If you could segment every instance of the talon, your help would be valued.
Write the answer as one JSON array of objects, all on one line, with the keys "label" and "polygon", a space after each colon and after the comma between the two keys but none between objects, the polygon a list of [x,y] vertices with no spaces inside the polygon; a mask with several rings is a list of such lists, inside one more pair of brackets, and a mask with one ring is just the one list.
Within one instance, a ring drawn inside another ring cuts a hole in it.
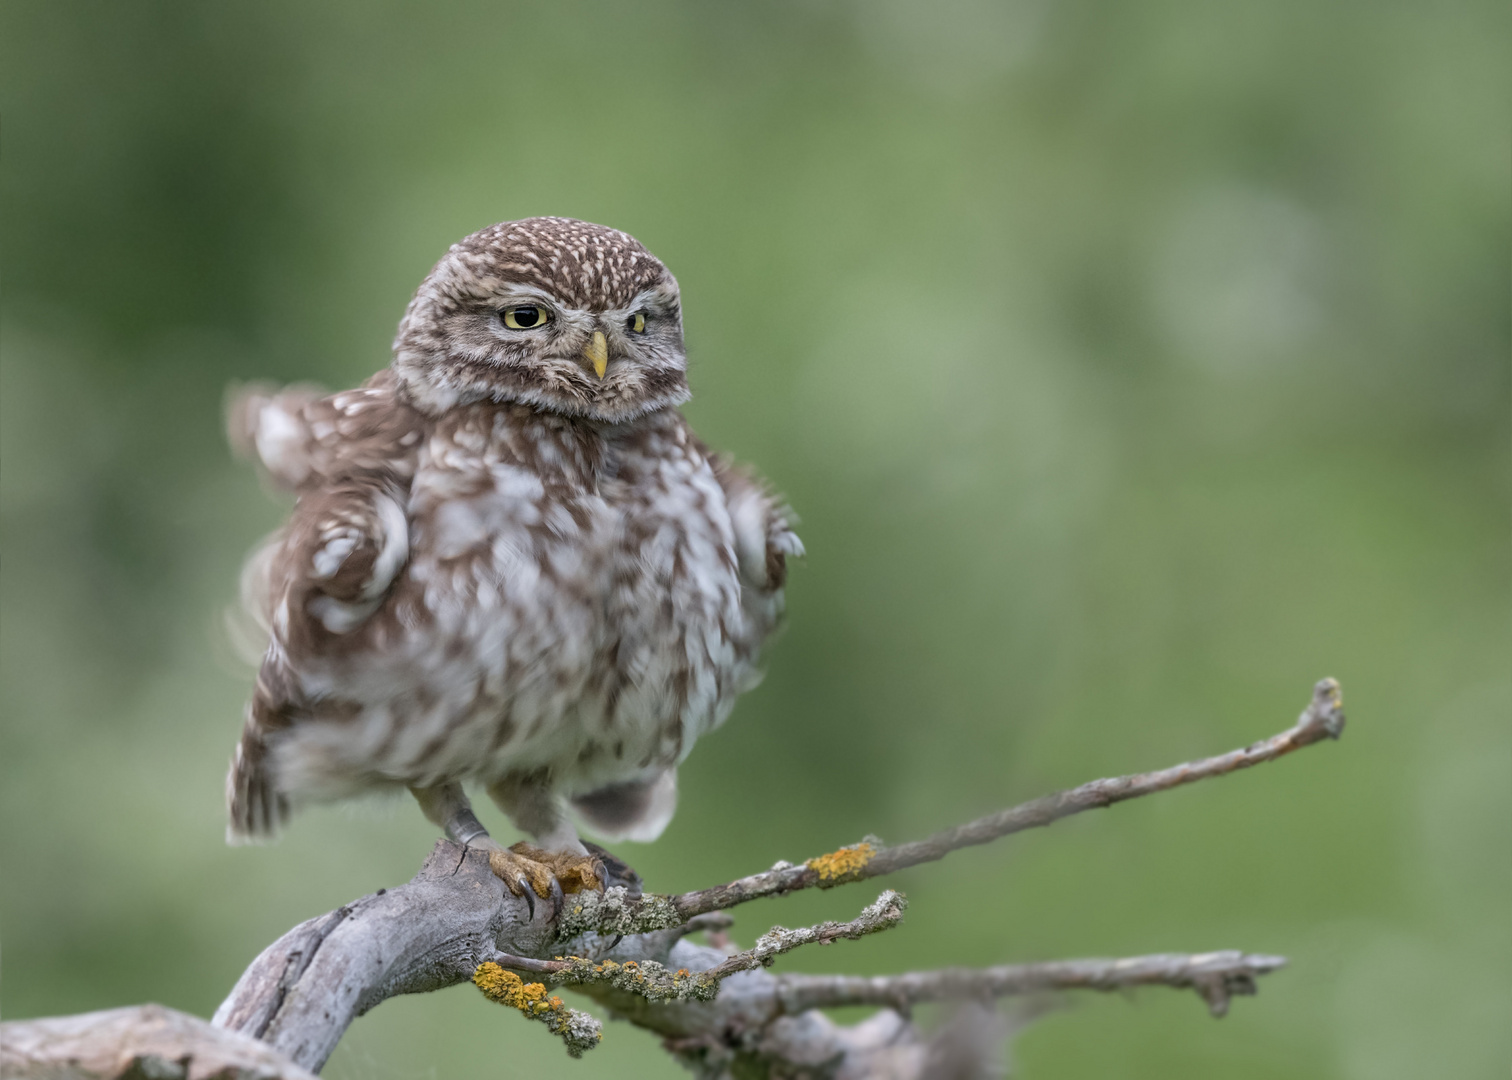
[{"label": "talon", "polygon": [[565,907],[565,894],[591,889],[603,891],[606,876],[601,862],[596,857],[569,852],[549,852],[521,842],[508,848],[489,851],[489,865],[494,874],[499,877],[514,896],[525,898],[532,922],[537,918],[536,899],[549,900],[553,920]]},{"label": "talon", "polygon": [[563,888],[559,880],[554,875],[551,880],[552,921],[559,917],[565,905],[565,896]]},{"label": "talon", "polygon": [[631,897],[641,897],[643,888],[641,878],[633,869],[612,853],[592,842],[585,842],[585,846],[591,855],[596,857],[595,872],[602,888],[614,886],[626,888]]}]

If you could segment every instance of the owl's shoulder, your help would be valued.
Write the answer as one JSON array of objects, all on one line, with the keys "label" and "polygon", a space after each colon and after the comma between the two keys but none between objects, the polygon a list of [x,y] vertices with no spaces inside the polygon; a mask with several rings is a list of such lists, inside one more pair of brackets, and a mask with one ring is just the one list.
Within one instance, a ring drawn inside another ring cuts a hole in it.
[{"label": "owl's shoulder", "polygon": [[234,449],[258,462],[276,485],[298,492],[362,476],[382,475],[404,480],[412,476],[429,421],[402,398],[391,370],[384,369],[357,388],[327,395],[319,388],[304,383],[282,388],[256,385],[240,388],[231,395],[227,417],[228,434]]}]

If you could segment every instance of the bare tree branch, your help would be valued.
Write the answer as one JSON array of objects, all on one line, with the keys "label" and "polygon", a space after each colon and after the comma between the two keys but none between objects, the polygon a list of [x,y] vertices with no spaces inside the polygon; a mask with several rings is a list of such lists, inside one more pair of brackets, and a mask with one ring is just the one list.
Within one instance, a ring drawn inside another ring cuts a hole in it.
[{"label": "bare tree branch", "polygon": [[0,1023],[0,1076],[8,1080],[276,1080],[316,1080],[313,1073],[297,1065],[256,1039],[215,1027],[205,1020],[154,1003],[75,1015]]},{"label": "bare tree branch", "polygon": [[307,1069],[318,1072],[352,1020],[392,996],[438,989],[470,980],[479,965],[500,952],[542,955],[553,942],[549,905],[539,904],[534,915],[523,898],[514,897],[489,867],[485,852],[440,840],[414,879],[405,885],[376,892],[296,927],[262,952],[251,964],[213,1017],[214,1025],[258,1038]]},{"label": "bare tree branch", "polygon": [[1157,771],[1096,780],[989,815],[920,840],[889,847],[870,839],[796,866],[784,865],[725,884],[667,898],[678,922],[704,912],[725,909],[748,901],[814,887],[824,888],[875,877],[940,858],[960,848],[983,844],[1026,829],[1047,826],[1064,817],[1229,773],[1274,760],[1324,739],[1338,739],[1345,725],[1339,683],[1330,677],[1316,684],[1311,702],[1291,729],[1241,749]]},{"label": "bare tree branch", "polygon": [[1074,989],[1110,991],[1148,985],[1195,989],[1205,1000],[1214,1016],[1225,1016],[1231,996],[1255,994],[1257,978],[1285,966],[1286,958],[1225,951],[1201,954],[1162,954],[1116,959],[1081,959],[993,967],[983,969],[953,968],[876,977],[792,974],[778,977],[778,993],[787,1012],[796,1013],[815,1008],[868,1005],[905,1009],[917,1003],[990,998]]},{"label": "bare tree branch", "polygon": [[[922,1001],[974,1000],[1073,989],[1109,990],[1144,985],[1193,988],[1220,1017],[1234,995],[1254,993],[1257,978],[1282,966],[1283,958],[1223,952],[924,971],[876,978],[772,974],[762,969],[781,953],[806,944],[854,938],[898,924],[906,901],[890,889],[854,920],[793,930],[774,928],[745,953],[695,944],[686,938],[694,930],[721,931],[731,920],[712,909],[764,896],[870,878],[1080,812],[1270,761],[1325,738],[1337,738],[1344,724],[1338,684],[1327,678],[1294,728],[1241,750],[1156,772],[1099,780],[973,821],[918,842],[889,847],[870,840],[814,860],[680,896],[631,897],[624,889],[569,895],[562,910],[513,896],[491,871],[484,853],[441,840],[411,883],[369,895],[292,929],[254,960],[213,1018],[216,1028],[257,1038],[297,1069],[319,1070],[352,1020],[388,998],[472,981],[489,997],[549,1026],[575,1055],[599,1044],[599,1022],[552,997],[545,983],[571,986],[631,1022],[662,1036],[668,1049],[707,1080],[820,1073],[841,1080],[881,1075],[911,1080],[938,1076],[964,1039],[954,1027],[927,1038],[906,1017],[908,1006]],[[886,1007],[858,1025],[838,1025],[817,1010],[842,1004]],[[980,1053],[989,1054],[998,1029],[977,1024]]]}]

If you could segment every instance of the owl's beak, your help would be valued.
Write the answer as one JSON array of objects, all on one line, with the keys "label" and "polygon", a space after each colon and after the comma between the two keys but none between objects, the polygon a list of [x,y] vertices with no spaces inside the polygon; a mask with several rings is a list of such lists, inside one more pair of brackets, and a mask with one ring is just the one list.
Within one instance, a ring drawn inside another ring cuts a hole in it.
[{"label": "owl's beak", "polygon": [[602,331],[595,330],[583,354],[590,362],[597,377],[602,380],[606,371],[608,359],[608,350],[606,337]]}]

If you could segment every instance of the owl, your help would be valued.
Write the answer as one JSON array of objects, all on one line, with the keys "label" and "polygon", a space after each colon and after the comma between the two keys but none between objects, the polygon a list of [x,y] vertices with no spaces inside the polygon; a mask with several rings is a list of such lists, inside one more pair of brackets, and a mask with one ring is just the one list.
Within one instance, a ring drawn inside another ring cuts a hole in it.
[{"label": "owl", "polygon": [[[602,839],[653,840],[675,810],[677,766],[758,679],[761,648],[781,622],[788,557],[803,553],[786,511],[759,478],[716,455],[695,435],[677,407],[689,399],[678,284],[661,262],[625,232],[551,216],[492,225],[454,244],[421,284],[399,323],[391,365],[358,388],[328,396],[308,387],[245,390],[232,398],[231,442],[297,498],[289,521],[250,558],[243,575],[243,602],[268,638],[227,783],[230,840],[269,837],[300,804],[408,787],[430,820],[458,843],[486,848],[495,870],[517,895],[604,884],[604,867],[579,838],[579,825]],[[479,785],[529,841],[503,849],[474,816],[465,788]]]}]

